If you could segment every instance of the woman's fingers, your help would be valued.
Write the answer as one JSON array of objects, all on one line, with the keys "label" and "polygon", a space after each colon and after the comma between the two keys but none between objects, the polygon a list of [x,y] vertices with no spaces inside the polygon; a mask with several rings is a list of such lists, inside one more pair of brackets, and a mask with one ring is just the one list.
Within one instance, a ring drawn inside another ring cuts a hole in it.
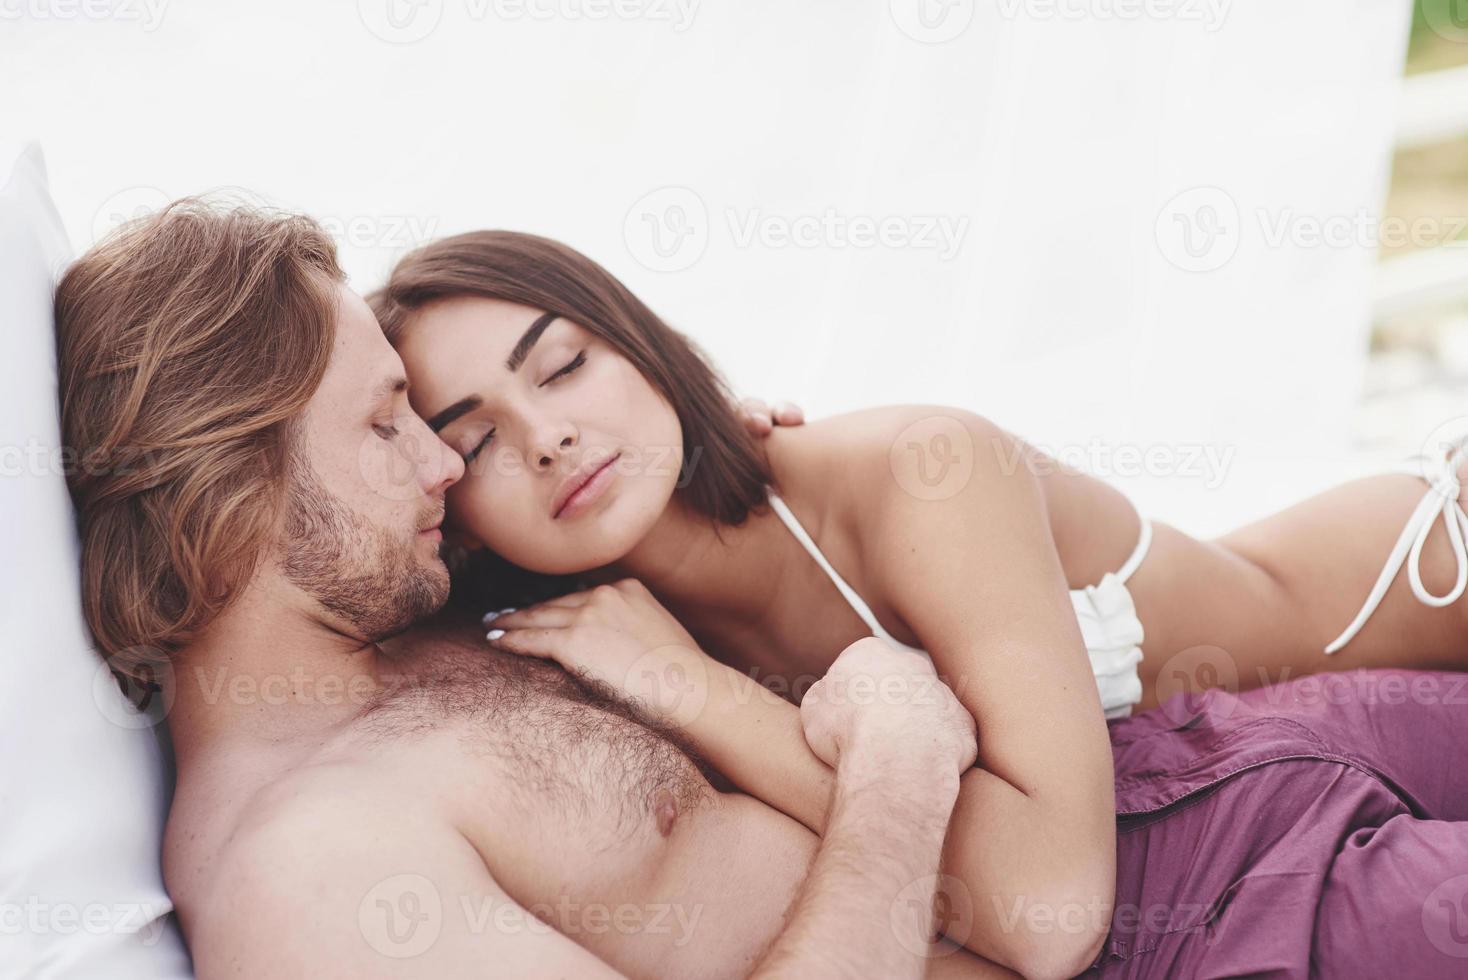
[{"label": "woman's fingers", "polygon": [[566,631],[561,629],[538,628],[536,629],[520,629],[508,631],[492,630],[487,635],[488,640],[496,649],[511,653],[545,659],[555,660],[563,645]]},{"label": "woman's fingers", "polygon": [[576,615],[575,607],[540,604],[530,608],[501,615],[486,624],[493,630],[516,630],[540,628],[564,628],[572,624]]}]

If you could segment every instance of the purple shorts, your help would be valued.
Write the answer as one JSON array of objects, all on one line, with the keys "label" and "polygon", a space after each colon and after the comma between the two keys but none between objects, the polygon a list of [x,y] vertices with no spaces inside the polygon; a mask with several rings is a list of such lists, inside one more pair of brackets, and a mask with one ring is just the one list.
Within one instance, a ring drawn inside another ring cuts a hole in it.
[{"label": "purple shorts", "polygon": [[1178,695],[1155,710],[1109,723],[1116,771],[1118,866],[1116,905],[1107,942],[1087,977],[1468,977],[1468,674],[1412,671],[1355,671],[1311,676],[1237,695],[1222,691]]}]

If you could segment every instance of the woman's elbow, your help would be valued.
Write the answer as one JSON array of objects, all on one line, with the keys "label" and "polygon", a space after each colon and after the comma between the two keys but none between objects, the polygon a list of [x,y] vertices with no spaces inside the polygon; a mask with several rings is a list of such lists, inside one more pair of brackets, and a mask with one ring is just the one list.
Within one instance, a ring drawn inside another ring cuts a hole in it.
[{"label": "woman's elbow", "polygon": [[1011,969],[1032,980],[1073,977],[1087,970],[1101,953],[1110,930],[1114,893],[1112,881],[1079,883],[1063,892],[1031,900],[1018,895],[1009,897],[1010,907],[1000,911],[1000,957]]}]

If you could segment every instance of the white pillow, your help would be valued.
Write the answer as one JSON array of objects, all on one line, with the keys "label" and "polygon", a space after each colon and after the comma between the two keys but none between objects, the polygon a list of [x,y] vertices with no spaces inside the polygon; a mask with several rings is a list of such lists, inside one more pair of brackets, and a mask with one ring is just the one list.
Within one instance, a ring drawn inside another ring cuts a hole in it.
[{"label": "white pillow", "polygon": [[0,976],[142,978],[188,977],[191,971],[161,881],[160,844],[167,803],[164,755],[152,726],[131,708],[90,644],[79,606],[77,542],[61,457],[52,304],[55,277],[69,259],[66,237],[47,188],[43,158],[38,145],[0,145]]}]

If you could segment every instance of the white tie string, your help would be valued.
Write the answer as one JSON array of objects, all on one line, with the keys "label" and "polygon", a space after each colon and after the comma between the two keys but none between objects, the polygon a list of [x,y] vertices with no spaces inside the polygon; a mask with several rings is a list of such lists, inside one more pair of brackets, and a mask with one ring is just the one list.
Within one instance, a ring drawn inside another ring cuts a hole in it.
[{"label": "white tie string", "polygon": [[[1364,605],[1347,629],[1324,650],[1327,655],[1337,652],[1357,634],[1379,605],[1403,564],[1407,563],[1409,580],[1413,593],[1420,602],[1432,607],[1443,607],[1457,601],[1468,587],[1468,549],[1465,545],[1465,535],[1468,531],[1468,517],[1459,502],[1461,487],[1457,472],[1464,459],[1464,446],[1459,444],[1445,457],[1423,457],[1427,468],[1438,467],[1437,472],[1420,474],[1429,480],[1429,487],[1404,527]],[[1439,514],[1446,529],[1457,567],[1457,576],[1453,588],[1443,595],[1434,595],[1422,582],[1420,563],[1422,550]]]}]

